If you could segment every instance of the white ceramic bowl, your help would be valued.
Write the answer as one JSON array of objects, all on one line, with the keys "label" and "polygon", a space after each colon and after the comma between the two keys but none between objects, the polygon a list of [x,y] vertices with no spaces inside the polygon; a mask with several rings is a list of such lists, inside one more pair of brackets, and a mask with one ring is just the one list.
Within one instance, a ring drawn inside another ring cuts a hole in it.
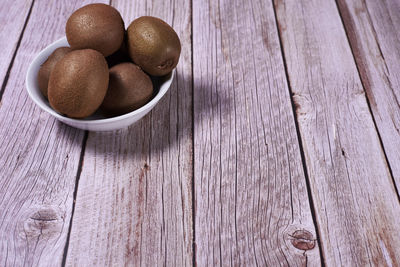
[{"label": "white ceramic bowl", "polygon": [[65,46],[69,46],[66,38],[64,37],[51,44],[43,50],[37,55],[29,66],[26,78],[26,87],[30,97],[40,108],[61,121],[69,125],[80,129],[94,131],[109,131],[127,127],[140,119],[148,113],[158,102],[165,94],[168,90],[174,77],[175,69],[173,71],[170,76],[166,78],[156,87],[154,89],[159,91],[152,100],[142,107],[129,113],[115,117],[107,118],[99,112],[97,112],[91,116],[84,119],[74,119],[63,116],[51,108],[50,104],[41,93],[38,86],[37,76],[40,67],[54,50],[59,47]]}]

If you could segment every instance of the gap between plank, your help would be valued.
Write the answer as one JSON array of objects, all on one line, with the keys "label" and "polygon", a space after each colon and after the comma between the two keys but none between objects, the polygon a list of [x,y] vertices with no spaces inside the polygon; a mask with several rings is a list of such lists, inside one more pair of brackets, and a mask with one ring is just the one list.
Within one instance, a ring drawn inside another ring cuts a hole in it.
[{"label": "gap between plank", "polygon": [[26,27],[30,18],[31,12],[32,11],[35,0],[32,0],[32,2],[25,21],[20,35],[13,55],[8,68],[1,87],[0,92],[0,102],[2,99],[4,92],[7,85],[10,73],[16,57],[16,55],[19,49]]},{"label": "gap between plank", "polygon": [[338,0],[335,0],[336,7],[344,29],[346,36],[356,67],[359,79],[360,79],[362,85],[369,111],[373,121],[374,126],[378,136],[379,141],[382,151],[384,155],[386,164],[389,171],[392,182],[392,184],[397,195],[397,198],[400,203],[400,199],[399,188],[397,188],[390,163],[387,156],[379,130],[374,115],[372,111],[371,105],[369,100],[367,91],[365,89],[364,82],[362,78],[361,77],[359,66],[355,57],[353,48],[350,41],[349,34],[345,26],[345,24],[341,11],[339,7]]},{"label": "gap between plank", "polygon": [[193,230],[192,237],[192,253],[193,255],[192,266],[196,266],[196,241],[195,236],[196,238],[195,232],[196,228],[195,227],[196,222],[195,219],[195,167],[195,150],[194,152],[195,147],[194,136],[195,136],[194,129],[194,79],[194,73],[193,68],[194,70],[193,51],[193,0],[190,1],[191,17],[191,32],[190,36],[191,42],[191,66],[192,88],[192,232]]},{"label": "gap between plank", "polygon": [[73,196],[73,203],[70,221],[68,229],[68,233],[66,243],[64,248],[64,252],[61,266],[65,266],[66,264],[66,259],[68,251],[69,245],[70,237],[72,226],[72,224],[74,213],[78,188],[80,178],[82,171],[84,155],[85,153],[87,140],[88,138],[88,131],[85,131],[84,136],[82,143],[82,148],[80,156],[78,168],[76,178],[75,186]]},{"label": "gap between plank", "polygon": [[[321,266],[325,266],[325,262],[321,244],[320,234],[319,227],[318,223],[316,219],[316,215],[313,198],[312,199],[311,187],[309,179],[303,147],[301,136],[297,119],[297,115],[294,102],[292,95],[292,91],[287,68],[286,59],[283,47],[282,42],[280,27],[277,17],[276,11],[275,0],[271,0],[273,8],[274,14],[275,23],[277,30],[280,48],[281,54],[282,59],[285,71],[285,74],[289,92],[289,97],[291,102],[292,112],[293,112],[296,131],[298,143],[299,145],[301,158],[306,182],[307,192],[308,197],[313,221],[315,226],[319,252],[321,262]],[[304,254],[306,258],[307,261],[307,256]]]}]

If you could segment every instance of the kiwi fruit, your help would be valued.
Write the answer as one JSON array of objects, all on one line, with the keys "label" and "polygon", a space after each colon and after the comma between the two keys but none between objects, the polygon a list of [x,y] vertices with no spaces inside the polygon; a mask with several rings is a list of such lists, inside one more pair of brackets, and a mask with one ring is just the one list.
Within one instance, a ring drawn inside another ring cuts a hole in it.
[{"label": "kiwi fruit", "polygon": [[85,49],[81,50],[76,50],[72,51],[66,55],[59,61],[58,61],[50,75],[48,87],[48,94],[50,105],[58,112],[72,118],[83,118],[89,116],[95,112],[102,103],[108,87],[109,77],[109,72],[106,60],[100,52],[92,49]]},{"label": "kiwi fruit", "polygon": [[42,94],[47,98],[48,96],[48,85],[50,74],[57,62],[61,59],[68,53],[72,51],[72,49],[68,47],[60,47],[55,50],[41,66],[38,73],[38,82],[39,88]]},{"label": "kiwi fruit", "polygon": [[181,50],[181,46],[179,38],[174,29],[161,19],[149,16],[143,16],[133,21],[129,26],[127,30],[127,45],[130,56],[134,63],[140,66],[143,70],[151,75],[158,76],[162,76],[172,71],[178,63]]},{"label": "kiwi fruit", "polygon": [[108,90],[101,106],[102,110],[111,115],[119,115],[127,113],[139,108],[147,103],[151,98],[153,94],[153,86],[150,77],[145,73],[136,65],[132,63],[122,63],[116,65],[110,69],[110,74]]},{"label": "kiwi fruit", "polygon": [[116,9],[111,6],[104,4],[89,4],[75,11],[69,18],[66,24],[66,37],[72,49],[83,49],[88,48],[96,50],[102,53],[105,57],[110,55],[117,51],[120,48],[124,38],[124,31],[125,33],[124,23],[120,14]]}]

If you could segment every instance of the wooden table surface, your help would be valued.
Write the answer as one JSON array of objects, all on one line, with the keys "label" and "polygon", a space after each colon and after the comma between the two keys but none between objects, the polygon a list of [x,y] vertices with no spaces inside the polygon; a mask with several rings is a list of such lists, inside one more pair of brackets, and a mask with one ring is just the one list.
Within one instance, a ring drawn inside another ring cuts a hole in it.
[{"label": "wooden table surface", "polygon": [[38,108],[29,98],[25,88],[25,77],[29,64],[39,51],[65,34],[65,21],[74,10],[93,1],[2,0],[0,4],[0,173],[0,266],[289,266],[400,266],[400,36],[400,0],[207,0],[115,0],[102,2],[109,3],[120,11],[127,25],[137,16],[150,15],[162,18],[174,27],[182,41],[182,53],[172,87],[151,113],[130,128],[111,132],[85,132],[62,124]]}]

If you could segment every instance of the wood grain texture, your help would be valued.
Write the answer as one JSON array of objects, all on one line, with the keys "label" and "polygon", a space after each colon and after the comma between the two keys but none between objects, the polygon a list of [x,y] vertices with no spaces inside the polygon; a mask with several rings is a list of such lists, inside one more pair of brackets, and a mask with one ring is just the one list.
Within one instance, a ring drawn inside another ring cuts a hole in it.
[{"label": "wood grain texture", "polygon": [[205,1],[193,0],[194,128],[195,226],[196,260],[197,266],[305,266],[319,266],[321,261],[309,203],[292,108],[282,59],[272,3],[268,1]]},{"label": "wood grain texture", "polygon": [[27,0],[12,1],[14,0],[4,0],[0,2],[0,59],[0,81],[4,86],[4,80],[6,77],[6,75],[13,58],[25,24],[28,19],[29,11],[32,5],[33,0],[25,1]]},{"label": "wood grain texture", "polygon": [[400,208],[392,180],[368,106],[363,89],[338,11],[335,1],[277,0],[275,3],[284,52],[304,150],[324,258],[327,266],[400,266],[400,225],[398,219],[400,215]]},{"label": "wood grain texture", "polygon": [[127,129],[109,133],[90,133],[87,142],[82,173],[80,178],[67,259],[67,266],[190,266],[193,260],[192,245],[192,134],[192,85],[191,62],[191,12],[190,1],[176,0],[170,2],[158,1],[119,1],[113,0],[111,4],[121,11],[127,27],[134,18],[143,15],[152,15],[162,18],[176,29],[182,44],[182,52],[174,81],[169,91],[157,105],[150,114],[136,124]]},{"label": "wood grain texture", "polygon": [[350,43],[352,47],[361,77],[383,144],[391,169],[398,188],[400,188],[400,70],[400,1],[396,0],[378,1],[359,0],[355,1],[339,0],[338,4],[348,36]]},{"label": "wood grain texture", "polygon": [[74,188],[83,138],[83,132],[70,128],[59,123],[37,107],[29,98],[25,90],[25,77],[28,66],[36,54],[50,43],[64,35],[64,26],[68,15],[80,5],[90,2],[72,1],[37,1],[34,5],[13,66],[10,73],[10,77],[1,102],[0,111],[0,223],[0,266],[53,266],[61,264],[72,210]]}]

